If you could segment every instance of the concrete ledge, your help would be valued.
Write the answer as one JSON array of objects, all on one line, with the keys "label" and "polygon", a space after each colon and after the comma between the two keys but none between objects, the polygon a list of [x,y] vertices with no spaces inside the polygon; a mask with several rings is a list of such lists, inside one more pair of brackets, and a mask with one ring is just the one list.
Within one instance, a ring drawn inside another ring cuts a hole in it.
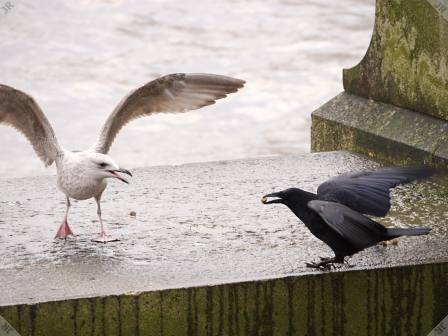
[{"label": "concrete ledge", "polygon": [[374,335],[426,335],[445,317],[448,310],[448,296],[447,285],[448,263],[439,264],[389,268],[366,271],[353,271],[308,275],[270,280],[191,288],[186,288],[131,294],[6,307],[0,307],[0,313],[14,325],[22,335],[106,335],[110,336],[167,335],[173,336],[192,335],[343,335],[347,336]]},{"label": "concrete ledge", "polygon": [[448,162],[448,122],[420,113],[367,99],[362,97],[343,92],[312,113],[312,151],[349,150],[365,154],[378,159],[396,164],[417,163],[429,162],[436,165],[446,166]]},{"label": "concrete ledge", "polygon": [[[446,179],[401,187],[395,190],[392,213],[382,223],[400,226],[430,225],[433,229],[429,236],[402,238],[394,245],[373,247],[358,254],[336,272],[309,271],[304,262],[332,254],[330,250],[313,236],[285,207],[261,205],[260,198],[264,193],[296,185],[312,191],[328,177],[348,171],[377,167],[378,163],[364,157],[346,152],[330,152],[283,157],[136,169],[131,186],[113,182],[106,192],[103,212],[109,231],[123,240],[103,246],[89,241],[96,228],[94,202],[75,202],[70,218],[77,237],[66,241],[53,241],[53,235],[64,214],[63,198],[56,190],[54,177],[0,180],[0,313],[23,335],[262,335],[341,334],[346,335],[425,334],[448,313],[448,228],[445,224],[448,187]],[[129,216],[130,211],[136,211],[136,218]]]}]

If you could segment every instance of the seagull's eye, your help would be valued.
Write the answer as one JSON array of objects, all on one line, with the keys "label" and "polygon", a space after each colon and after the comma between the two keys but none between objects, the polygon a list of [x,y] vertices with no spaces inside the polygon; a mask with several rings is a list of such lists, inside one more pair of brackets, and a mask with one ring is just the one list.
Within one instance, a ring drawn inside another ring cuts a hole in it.
[{"label": "seagull's eye", "polygon": [[100,163],[97,165],[101,168],[103,168],[107,167],[108,164],[104,162]]}]

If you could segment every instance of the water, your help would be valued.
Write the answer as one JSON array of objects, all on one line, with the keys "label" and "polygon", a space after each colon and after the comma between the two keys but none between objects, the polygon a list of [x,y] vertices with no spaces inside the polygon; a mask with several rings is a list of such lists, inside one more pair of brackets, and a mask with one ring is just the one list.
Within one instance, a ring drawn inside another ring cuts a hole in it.
[{"label": "water", "polygon": [[[359,62],[368,47],[374,20],[374,0],[346,0],[330,2],[322,0],[241,0],[213,1],[198,0],[172,1],[154,0],[150,1],[86,0],[73,2],[24,0],[10,0],[12,8],[0,12],[0,30],[2,38],[0,45],[0,82],[20,89],[33,95],[48,116],[62,145],[69,149],[86,149],[95,141],[99,128],[120,99],[131,90],[160,75],[176,72],[207,72],[234,76],[248,81],[246,87],[240,92],[210,107],[185,115],[162,115],[141,119],[128,125],[120,134],[110,153],[120,165],[128,168],[147,166],[307,152],[310,146],[310,112],[342,90],[342,68],[352,66]],[[53,168],[45,169],[23,137],[11,128],[0,126],[0,174],[3,178],[55,173]],[[0,0],[0,7],[9,1]]]}]

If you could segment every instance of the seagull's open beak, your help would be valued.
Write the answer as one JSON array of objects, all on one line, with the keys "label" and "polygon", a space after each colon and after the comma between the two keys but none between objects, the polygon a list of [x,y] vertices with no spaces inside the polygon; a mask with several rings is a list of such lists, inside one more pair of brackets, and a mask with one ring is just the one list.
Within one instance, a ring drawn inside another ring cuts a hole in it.
[{"label": "seagull's open beak", "polygon": [[120,168],[118,171],[122,173],[126,174],[132,177],[133,176],[131,172],[130,171],[123,168]]},{"label": "seagull's open beak", "polygon": [[[274,193],[268,194],[262,197],[261,202],[264,204],[281,203],[283,203],[283,200],[280,192],[278,192]],[[273,198],[270,200],[268,199]]]},{"label": "seagull's open beak", "polygon": [[121,177],[118,173],[123,173],[128,175],[132,177],[132,176],[131,172],[125,169],[121,168],[120,169],[114,170],[108,170],[108,171],[112,176],[112,177],[116,178],[125,183],[129,184],[129,182],[125,179]]}]

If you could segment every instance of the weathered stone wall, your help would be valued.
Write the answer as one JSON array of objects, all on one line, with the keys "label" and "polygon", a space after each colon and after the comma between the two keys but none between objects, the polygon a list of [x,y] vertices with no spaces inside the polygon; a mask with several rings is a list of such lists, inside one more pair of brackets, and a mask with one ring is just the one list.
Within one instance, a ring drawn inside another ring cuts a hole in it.
[{"label": "weathered stone wall", "polygon": [[448,3],[441,0],[436,1],[418,0],[377,0],[375,26],[370,45],[366,55],[360,63],[352,69],[344,70],[344,87],[347,92],[429,114],[448,121],[448,15],[444,16],[444,12],[448,13]]},{"label": "weathered stone wall", "polygon": [[330,151],[346,149],[373,157],[389,164],[401,165],[418,164],[424,163],[443,167],[448,164],[448,123],[443,120],[388,104],[377,102],[344,92],[335,97],[315,111],[312,116],[312,138],[311,145],[313,151]]},{"label": "weathered stone wall", "polygon": [[443,166],[448,166],[448,0],[377,0],[374,32],[367,53],[359,64],[353,68],[344,70],[343,77],[345,93],[339,95],[312,113],[311,147],[312,151],[350,150],[394,164],[427,163]]},{"label": "weathered stone wall", "polygon": [[124,295],[5,307],[0,308],[0,313],[23,335],[42,336],[93,335],[124,336],[161,335],[165,336],[232,335],[342,335],[346,336],[377,335],[425,335],[445,317],[448,310],[448,263],[413,266],[347,272],[334,272],[271,280],[203,287],[179,289]]}]

